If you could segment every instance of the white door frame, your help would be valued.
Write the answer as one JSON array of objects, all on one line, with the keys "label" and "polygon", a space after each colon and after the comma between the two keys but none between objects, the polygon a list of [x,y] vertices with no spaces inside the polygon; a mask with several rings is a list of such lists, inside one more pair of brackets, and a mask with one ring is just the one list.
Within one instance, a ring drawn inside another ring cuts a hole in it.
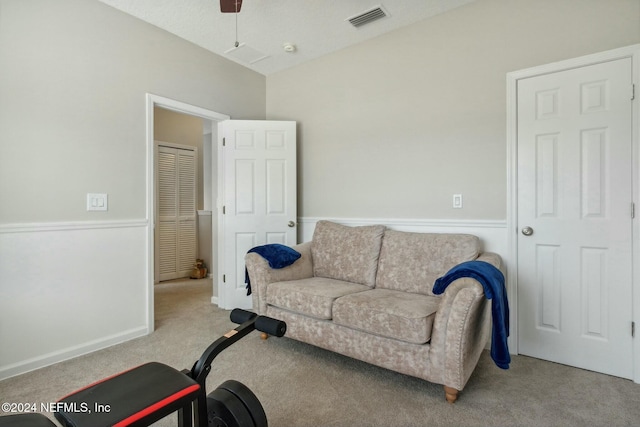
[{"label": "white door frame", "polygon": [[181,113],[199,117],[214,122],[218,122],[230,119],[230,116],[183,102],[149,93],[146,93],[146,141],[147,157],[146,161],[147,189],[146,221],[147,225],[147,254],[146,258],[147,268],[147,305],[146,309],[148,328],[148,333],[154,332],[154,308],[155,242],[154,238],[155,220],[155,193],[154,170],[155,159],[154,150],[154,107],[159,107]]},{"label": "white door frame", "polygon": [[[518,228],[517,220],[518,216],[517,133],[517,88],[518,80],[624,58],[632,58],[632,79],[636,89],[632,120],[633,180],[632,187],[633,201],[639,208],[640,194],[640,138],[639,134],[640,116],[639,100],[640,82],[640,44],[630,46],[559,62],[513,72],[507,74],[507,240],[508,253],[507,264],[508,273],[507,282],[507,289],[509,297],[511,331],[508,344],[512,353],[518,354],[518,315],[517,311],[518,305],[517,283],[518,269],[518,254],[517,250]],[[633,300],[632,304],[633,320],[640,329],[640,277],[638,273],[640,266],[640,215],[637,214],[633,221]],[[640,331],[634,339],[633,348],[634,382],[640,383]]]}]

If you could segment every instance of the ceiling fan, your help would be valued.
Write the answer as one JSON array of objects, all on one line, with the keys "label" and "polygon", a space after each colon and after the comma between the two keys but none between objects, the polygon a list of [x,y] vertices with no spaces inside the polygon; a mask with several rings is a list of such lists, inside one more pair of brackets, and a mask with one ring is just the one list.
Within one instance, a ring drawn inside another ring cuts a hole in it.
[{"label": "ceiling fan", "polygon": [[242,5],[242,0],[220,0],[220,9],[222,13],[235,13],[236,25],[236,40],[234,45],[237,49],[240,45],[238,38],[238,26],[237,22],[238,18],[237,17]]},{"label": "ceiling fan", "polygon": [[220,8],[222,13],[239,13],[242,5],[242,0],[220,0]]}]

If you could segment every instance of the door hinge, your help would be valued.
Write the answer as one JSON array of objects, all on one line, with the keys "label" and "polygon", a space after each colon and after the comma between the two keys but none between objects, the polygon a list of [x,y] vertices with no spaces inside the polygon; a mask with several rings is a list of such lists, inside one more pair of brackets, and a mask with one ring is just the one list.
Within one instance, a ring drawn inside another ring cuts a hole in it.
[{"label": "door hinge", "polygon": [[631,335],[633,339],[635,336],[635,323],[633,320],[631,323]]},{"label": "door hinge", "polygon": [[226,214],[226,206],[223,206],[222,209],[222,213],[223,215]]},{"label": "door hinge", "polygon": [[224,136],[222,140],[222,145],[223,147],[226,146],[226,139]]},{"label": "door hinge", "polygon": [[632,219],[635,218],[635,203],[632,202],[631,205],[631,217]]},{"label": "door hinge", "polygon": [[226,283],[226,275],[223,274],[223,283]]},{"label": "door hinge", "polygon": [[631,100],[634,100],[635,98],[635,84],[632,84],[632,89]]}]

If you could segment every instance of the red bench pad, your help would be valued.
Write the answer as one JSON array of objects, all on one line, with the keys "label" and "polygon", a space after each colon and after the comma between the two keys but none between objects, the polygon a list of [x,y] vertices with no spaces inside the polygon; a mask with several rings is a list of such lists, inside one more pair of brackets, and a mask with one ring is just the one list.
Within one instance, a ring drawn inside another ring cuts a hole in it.
[{"label": "red bench pad", "polygon": [[105,379],[75,392],[59,400],[59,411],[54,414],[57,420],[65,427],[96,427],[107,426],[122,427],[138,425],[147,425],[183,407],[190,405],[201,391],[198,383],[183,373],[169,366],[156,362],[151,362],[114,376]]}]

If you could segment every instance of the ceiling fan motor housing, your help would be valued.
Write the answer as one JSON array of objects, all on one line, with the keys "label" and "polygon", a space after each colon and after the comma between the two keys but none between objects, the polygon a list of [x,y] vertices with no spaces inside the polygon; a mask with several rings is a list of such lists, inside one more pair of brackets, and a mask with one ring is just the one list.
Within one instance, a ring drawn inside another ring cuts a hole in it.
[{"label": "ceiling fan motor housing", "polygon": [[222,13],[235,13],[240,12],[242,4],[242,0],[220,0],[220,8]]}]

